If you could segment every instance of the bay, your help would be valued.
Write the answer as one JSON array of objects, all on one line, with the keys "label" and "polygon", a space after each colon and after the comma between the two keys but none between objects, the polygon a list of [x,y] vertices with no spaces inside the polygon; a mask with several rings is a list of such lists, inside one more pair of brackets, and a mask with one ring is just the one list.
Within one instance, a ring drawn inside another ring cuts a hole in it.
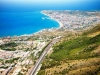
[{"label": "bay", "polygon": [[16,35],[18,36],[26,34],[32,34],[39,31],[43,29],[48,29],[53,27],[54,28],[58,28],[59,26],[58,22],[54,21],[56,20],[50,19],[49,18],[49,17],[41,13],[41,11],[34,11],[32,12],[0,12],[0,37],[12,36]]}]

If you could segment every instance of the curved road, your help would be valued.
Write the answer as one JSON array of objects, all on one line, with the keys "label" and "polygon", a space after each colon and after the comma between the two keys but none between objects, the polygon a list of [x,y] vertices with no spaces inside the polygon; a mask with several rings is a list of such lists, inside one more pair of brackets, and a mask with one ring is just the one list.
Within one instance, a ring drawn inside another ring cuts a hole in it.
[{"label": "curved road", "polygon": [[56,38],[55,38],[51,41],[53,42],[49,42],[51,43],[46,47],[41,55],[32,69],[28,74],[29,75],[35,75],[36,72],[39,66],[45,57],[50,48],[59,40]]}]

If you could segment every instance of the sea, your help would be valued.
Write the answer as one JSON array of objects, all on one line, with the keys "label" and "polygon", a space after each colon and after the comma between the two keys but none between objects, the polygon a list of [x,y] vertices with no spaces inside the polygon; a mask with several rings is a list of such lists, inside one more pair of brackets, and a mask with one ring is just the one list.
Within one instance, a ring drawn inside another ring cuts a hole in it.
[{"label": "sea", "polygon": [[0,12],[0,37],[15,36],[28,35],[33,34],[43,29],[56,28],[60,27],[59,26],[59,23],[52,19],[50,19],[50,17],[45,15],[40,12],[42,11],[33,11],[31,12]]}]

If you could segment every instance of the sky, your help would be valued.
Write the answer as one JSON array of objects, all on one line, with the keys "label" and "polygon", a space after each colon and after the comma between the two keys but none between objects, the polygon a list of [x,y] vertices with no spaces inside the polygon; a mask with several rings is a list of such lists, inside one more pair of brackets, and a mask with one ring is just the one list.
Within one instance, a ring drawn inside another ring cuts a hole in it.
[{"label": "sky", "polygon": [[40,10],[100,10],[100,0],[0,0],[0,11],[25,11]]}]

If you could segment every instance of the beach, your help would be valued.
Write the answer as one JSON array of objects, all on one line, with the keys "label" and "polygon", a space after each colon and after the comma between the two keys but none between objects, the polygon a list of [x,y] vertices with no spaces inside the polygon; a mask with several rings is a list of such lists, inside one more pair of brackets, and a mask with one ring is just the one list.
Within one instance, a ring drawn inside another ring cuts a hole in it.
[{"label": "beach", "polygon": [[62,26],[63,28],[63,23],[59,22],[61,21],[56,20],[59,24],[61,29]]},{"label": "beach", "polygon": [[50,19],[52,19],[58,22],[59,24],[59,28],[63,27],[63,23],[62,23],[56,19],[51,16],[47,15],[49,14],[43,13],[41,10],[41,13],[45,15],[50,17]]}]

